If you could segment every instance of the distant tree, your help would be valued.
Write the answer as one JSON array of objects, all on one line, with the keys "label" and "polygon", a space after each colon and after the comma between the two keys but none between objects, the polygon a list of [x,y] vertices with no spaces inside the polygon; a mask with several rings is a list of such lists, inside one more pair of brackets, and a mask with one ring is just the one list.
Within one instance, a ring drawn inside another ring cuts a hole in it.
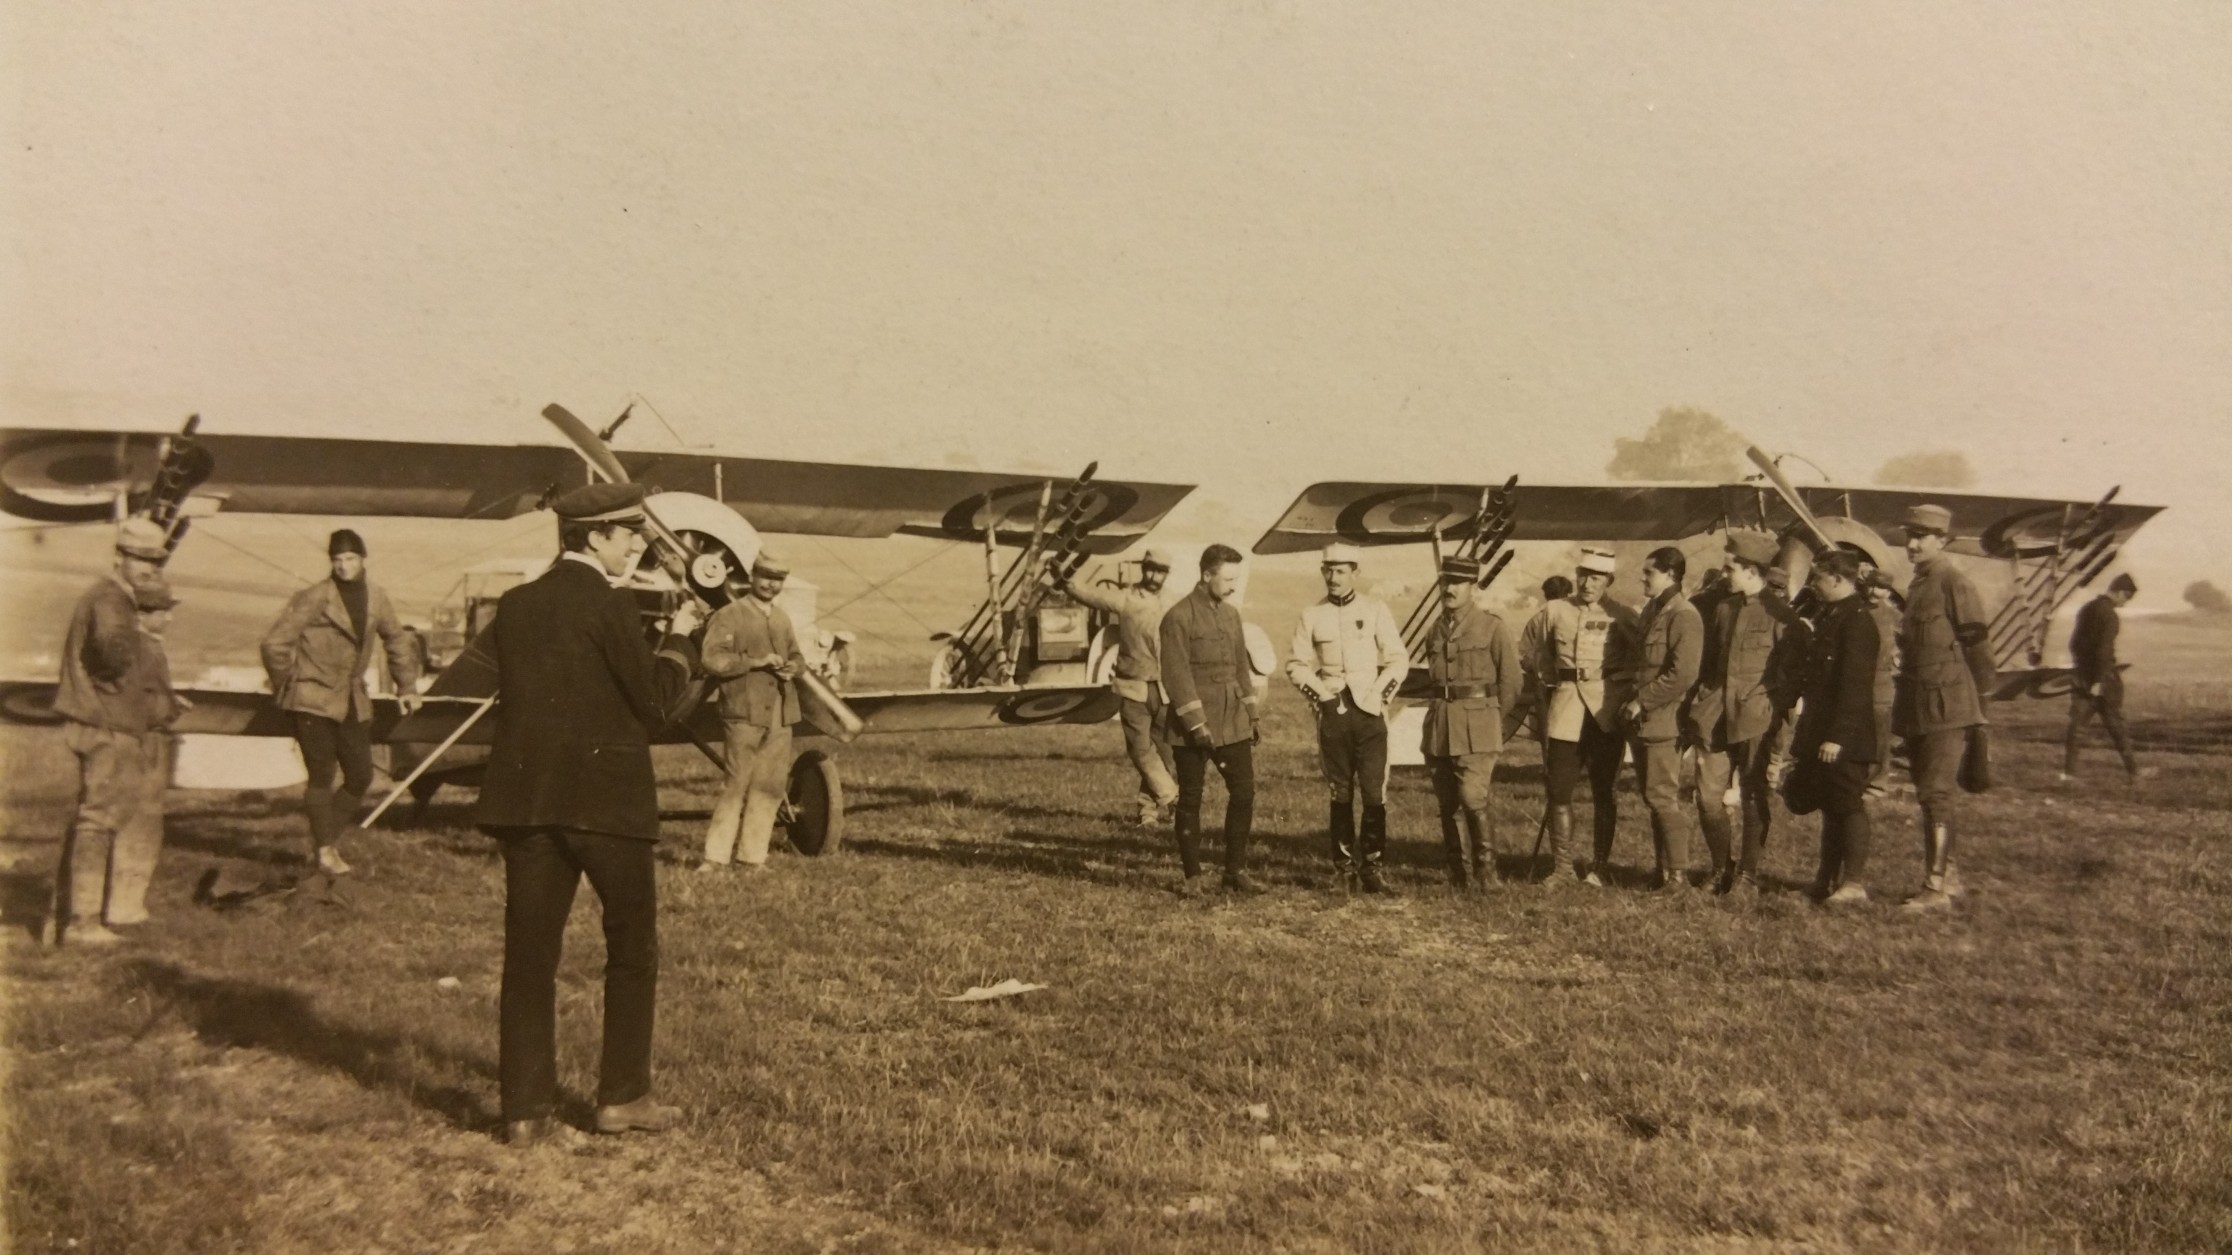
[{"label": "distant tree", "polygon": [[2188,584],[2183,593],[2185,601],[2199,611],[2210,614],[2221,614],[2232,613],[2232,597],[2209,581],[2202,580]]},{"label": "distant tree", "polygon": [[1976,478],[1975,471],[1963,452],[1946,450],[1908,452],[1888,460],[1874,475],[1876,485],[1900,487],[1962,489],[1972,486]]},{"label": "distant tree", "polygon": [[1687,407],[1663,408],[1651,428],[1640,438],[1615,438],[1615,454],[1605,469],[1612,478],[1622,480],[1728,482],[1740,479],[1747,442],[1709,411]]}]

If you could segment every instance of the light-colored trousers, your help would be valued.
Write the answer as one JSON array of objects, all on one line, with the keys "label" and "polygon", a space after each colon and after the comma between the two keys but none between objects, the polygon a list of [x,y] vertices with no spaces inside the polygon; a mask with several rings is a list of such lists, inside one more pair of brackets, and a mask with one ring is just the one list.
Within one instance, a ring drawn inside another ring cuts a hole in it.
[{"label": "light-colored trousers", "polygon": [[72,721],[65,724],[65,742],[78,760],[80,784],[75,814],[64,842],[57,873],[55,911],[58,923],[99,919],[113,925],[132,925],[147,920],[146,898],[163,840],[163,805],[171,754],[171,734],[161,730],[137,733],[108,730]]},{"label": "light-colored trousers", "polygon": [[1125,697],[1120,702],[1119,714],[1125,741],[1127,756],[1140,776],[1140,796],[1159,806],[1174,803],[1179,791],[1174,775],[1174,762],[1170,747],[1157,736],[1157,727],[1161,714],[1151,702]]},{"label": "light-colored trousers", "polygon": [[787,790],[793,736],[788,726],[768,728],[735,719],[725,723],[725,751],[729,775],[713,813],[705,840],[703,859],[710,864],[726,864],[734,860],[753,866],[764,865],[768,857],[773,827]]}]

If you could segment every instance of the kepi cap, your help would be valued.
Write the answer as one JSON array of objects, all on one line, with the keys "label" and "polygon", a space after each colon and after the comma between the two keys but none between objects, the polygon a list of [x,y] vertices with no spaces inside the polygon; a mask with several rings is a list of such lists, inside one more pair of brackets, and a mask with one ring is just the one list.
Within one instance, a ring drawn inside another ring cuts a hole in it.
[{"label": "kepi cap", "polygon": [[2128,573],[2119,573],[2110,583],[2108,587],[2110,592],[2122,592],[2135,595],[2138,589],[2135,579]]},{"label": "kepi cap", "polygon": [[159,562],[168,557],[167,535],[161,526],[144,517],[137,516],[127,519],[120,525],[115,546],[118,552],[140,559]]},{"label": "kepi cap", "polygon": [[1168,552],[1158,547],[1149,547],[1143,551],[1139,559],[1142,567],[1162,570],[1167,573],[1174,569]]},{"label": "kepi cap", "polygon": [[1447,584],[1477,584],[1483,571],[1479,560],[1453,556],[1443,558],[1439,570],[1439,579]]},{"label": "kepi cap", "polygon": [[1773,564],[1779,552],[1779,546],[1774,536],[1761,530],[1730,530],[1726,535],[1725,546],[1729,555],[1763,569]]},{"label": "kepi cap", "polygon": [[1321,564],[1343,563],[1361,566],[1362,551],[1359,546],[1346,542],[1335,541],[1326,545],[1321,554]]},{"label": "kepi cap", "polygon": [[328,553],[329,557],[345,553],[353,553],[361,557],[367,556],[368,552],[364,541],[360,535],[352,529],[342,528],[331,533],[328,544]]},{"label": "kepi cap", "polygon": [[551,507],[560,519],[574,522],[603,523],[641,520],[643,516],[642,503],[648,492],[644,485],[598,482],[571,489],[552,500]]},{"label": "kepi cap", "polygon": [[756,578],[785,579],[791,574],[791,568],[779,558],[763,548],[752,563],[751,574]]},{"label": "kepi cap", "polygon": [[1902,524],[1903,530],[1912,533],[1931,533],[1949,536],[1953,519],[1950,510],[1940,505],[1932,504],[1919,504],[1909,508]]},{"label": "kepi cap", "polygon": [[1610,576],[1616,574],[1616,560],[1612,551],[1605,549],[1585,546],[1581,548],[1579,558],[1576,564],[1577,571],[1598,573]]}]

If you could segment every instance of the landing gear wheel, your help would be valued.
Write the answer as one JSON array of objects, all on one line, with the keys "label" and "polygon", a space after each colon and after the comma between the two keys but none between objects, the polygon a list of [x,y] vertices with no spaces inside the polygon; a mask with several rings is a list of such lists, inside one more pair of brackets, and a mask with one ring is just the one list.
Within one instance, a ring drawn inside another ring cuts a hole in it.
[{"label": "landing gear wheel", "polygon": [[812,857],[835,852],[841,843],[843,823],[843,798],[838,763],[820,750],[807,750],[794,760],[789,775],[787,797],[780,815],[790,844],[801,855]]}]

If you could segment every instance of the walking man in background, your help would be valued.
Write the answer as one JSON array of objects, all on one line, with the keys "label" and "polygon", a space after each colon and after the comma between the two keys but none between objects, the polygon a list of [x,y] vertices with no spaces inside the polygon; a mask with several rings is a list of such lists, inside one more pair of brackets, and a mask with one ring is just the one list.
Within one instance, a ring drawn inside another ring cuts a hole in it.
[{"label": "walking man in background", "polygon": [[709,619],[702,642],[702,667],[719,681],[728,774],[704,839],[702,870],[728,866],[733,859],[752,871],[765,868],[774,826],[788,786],[793,726],[801,716],[795,681],[806,665],[789,614],[776,603],[790,572],[787,566],[763,550],[751,566],[749,591],[716,611]]},{"label": "walking man in background", "polygon": [[78,801],[58,859],[53,906],[45,937],[52,944],[104,944],[121,940],[111,927],[145,920],[144,898],[161,841],[163,792],[167,784],[168,725],[176,710],[169,703],[168,669],[161,640],[141,631],[141,604],[169,602],[158,570],[168,555],[163,528],[136,516],[118,529],[115,569],[87,590],[75,605],[65,639],[54,708],[64,721],[63,739],[75,758],[79,775]]},{"label": "walking man in background", "polygon": [[2118,573],[2105,593],[2089,601],[2079,612],[2069,643],[2072,664],[2072,691],[2063,765],[2056,782],[2066,785],[2075,781],[2084,728],[2096,712],[2121,758],[2128,782],[2135,783],[2143,776],[2132,749],[2122,713],[2124,686],[2117,658],[2117,639],[2120,629],[2120,609],[2136,595],[2137,583],[2128,573]]},{"label": "walking man in background", "polygon": [[1170,559],[1162,549],[1149,548],[1140,556],[1140,582],[1130,587],[1099,587],[1092,580],[1066,582],[1063,586],[1077,602],[1115,616],[1118,648],[1112,684],[1120,703],[1119,711],[1127,755],[1140,778],[1137,807],[1139,825],[1154,826],[1177,800],[1178,792],[1170,749],[1162,725],[1166,716],[1161,694],[1160,627],[1164,612],[1161,594],[1170,570]]},{"label": "walking man in background", "polygon": [[1214,762],[1226,786],[1223,887],[1233,893],[1252,894],[1262,891],[1244,872],[1245,851],[1252,827],[1254,793],[1253,748],[1259,734],[1257,706],[1242,620],[1230,599],[1238,587],[1240,554],[1228,546],[1216,543],[1204,548],[1197,587],[1165,613],[1158,630],[1162,683],[1168,707],[1167,735],[1173,739],[1178,794],[1174,824],[1184,875],[1178,892],[1195,897],[1207,888],[1199,857],[1200,820],[1207,767]]},{"label": "walking man in background", "polygon": [[613,586],[637,565],[645,547],[642,485],[595,483],[564,493],[553,504],[563,553],[545,574],[502,595],[489,640],[499,678],[492,751],[474,819],[500,841],[505,869],[505,945],[500,1007],[499,1084],[508,1141],[527,1146],[550,1135],[557,1101],[555,986],[565,928],[579,882],[585,875],[600,901],[606,952],[603,999],[604,1025],[595,1128],[602,1133],[666,1130],[680,1119],[680,1110],[651,1100],[651,1057],[658,963],[655,858],[660,818],[649,740],[686,686],[695,660],[687,636],[697,625],[697,609],[685,604],[654,655],[632,597]]},{"label": "walking man in background", "polygon": [[[1675,892],[1689,887],[1687,864],[1689,816],[1680,796],[1679,717],[1698,679],[1704,634],[1699,612],[1682,594],[1687,562],[1680,549],[1669,546],[1651,551],[1642,570],[1647,599],[1637,627],[1640,653],[1635,693],[1622,708],[1622,723],[1630,730],[1638,780],[1651,816],[1658,886]],[[1607,859],[1609,847],[1597,850],[1597,862]]]},{"label": "walking man in background", "polygon": [[303,797],[317,868],[331,876],[351,871],[336,845],[373,781],[370,732],[374,706],[364,678],[376,637],[384,652],[402,711],[416,710],[419,654],[384,591],[365,577],[366,545],[354,530],[339,529],[329,537],[330,577],[296,592],[262,641],[261,652],[277,708],[290,714],[308,778]]},{"label": "walking man in background", "polygon": [[1427,666],[1431,680],[1421,748],[1432,776],[1451,883],[1459,888],[1483,888],[1499,876],[1495,818],[1492,809],[1493,772],[1506,734],[1507,712],[1515,712],[1523,685],[1518,649],[1500,617],[1476,603],[1474,594],[1481,572],[1478,561],[1448,557],[1439,572],[1442,614],[1427,639]]},{"label": "walking man in background", "polygon": [[1544,884],[1557,886],[1572,838],[1571,798],[1584,768],[1591,782],[1594,808],[1594,860],[1576,859],[1573,866],[1583,885],[1602,886],[1596,863],[1608,857],[1616,830],[1618,769],[1623,755],[1617,715],[1633,690],[1636,651],[1634,612],[1605,597],[1616,569],[1612,551],[1583,547],[1575,573],[1572,595],[1546,604],[1525,627],[1519,644],[1521,664],[1544,697],[1541,718],[1546,786],[1546,821],[1552,866]]},{"label": "walking man in background", "polygon": [[1899,638],[1902,682],[1898,723],[1908,742],[1924,831],[1924,888],[1902,905],[1911,910],[1947,910],[1961,890],[1953,858],[1961,768],[1972,740],[1987,723],[1985,704],[1994,672],[1987,617],[1974,584],[1944,556],[1953,520],[1949,510],[1936,504],[1912,506],[1904,523],[1907,551],[1915,566]]},{"label": "walking man in background", "polygon": [[[1387,838],[1385,788],[1388,770],[1386,704],[1408,674],[1409,660],[1399,627],[1385,603],[1355,590],[1362,551],[1356,546],[1335,541],[1324,549],[1320,568],[1327,595],[1303,611],[1292,640],[1286,675],[1316,706],[1321,765],[1330,796],[1329,841],[1338,873],[1371,894],[1387,891],[1381,868]],[[1356,828],[1355,796],[1363,792],[1362,828]]]}]

